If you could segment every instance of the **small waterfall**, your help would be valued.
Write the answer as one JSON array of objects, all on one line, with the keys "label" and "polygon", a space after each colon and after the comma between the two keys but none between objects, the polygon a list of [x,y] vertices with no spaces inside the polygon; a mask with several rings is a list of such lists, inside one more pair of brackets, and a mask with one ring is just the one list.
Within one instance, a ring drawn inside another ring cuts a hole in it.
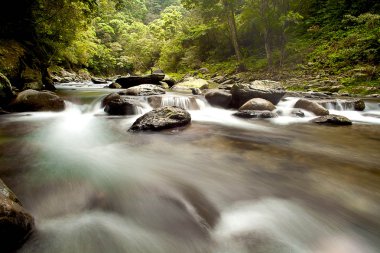
[{"label": "small waterfall", "polygon": [[199,110],[200,108],[199,104],[198,104],[196,99],[194,97],[180,96],[163,96],[161,102],[161,106],[177,106],[187,110]]},{"label": "small waterfall", "polygon": [[320,103],[325,107],[325,108],[329,110],[344,111],[355,110],[353,102],[337,99],[335,100],[333,100]]}]

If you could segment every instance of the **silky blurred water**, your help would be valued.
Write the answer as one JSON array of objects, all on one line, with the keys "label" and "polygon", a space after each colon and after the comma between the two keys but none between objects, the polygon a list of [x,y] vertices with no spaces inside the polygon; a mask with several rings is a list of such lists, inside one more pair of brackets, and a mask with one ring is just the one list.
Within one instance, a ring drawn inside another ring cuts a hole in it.
[{"label": "silky blurred water", "polygon": [[[306,120],[285,115],[275,120],[249,121],[235,118],[232,111],[209,107],[201,97],[197,97],[200,110],[191,110],[192,122],[187,128],[156,133],[129,133],[128,129],[139,115],[123,117],[107,116],[100,107],[101,98],[112,91],[105,89],[59,90],[60,95],[66,99],[67,109],[60,113],[23,113],[0,116],[0,176],[18,196],[26,208],[35,217],[37,229],[31,238],[17,253],[69,253],[200,252],[204,253],[247,252],[374,253],[380,251],[380,151],[380,124],[374,115],[380,110],[372,102],[367,112],[336,111],[353,118],[355,124],[345,127],[329,127],[310,124]],[[278,106],[285,112],[294,101],[289,99]],[[312,119],[314,115],[306,115],[306,119]],[[364,116],[370,110],[372,117]],[[182,104],[189,103],[181,99]]]}]

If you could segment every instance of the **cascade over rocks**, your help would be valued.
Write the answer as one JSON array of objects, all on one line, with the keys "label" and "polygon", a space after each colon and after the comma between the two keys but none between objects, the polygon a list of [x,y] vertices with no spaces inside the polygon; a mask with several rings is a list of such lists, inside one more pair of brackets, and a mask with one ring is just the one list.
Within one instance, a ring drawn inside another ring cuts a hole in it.
[{"label": "cascade over rocks", "polygon": [[311,122],[312,122],[320,124],[335,125],[352,125],[352,121],[347,118],[343,116],[331,114],[330,115],[322,116],[312,120]]},{"label": "cascade over rocks", "polygon": [[276,108],[270,101],[260,98],[254,98],[248,101],[239,108],[239,111],[247,110],[266,111],[272,111],[276,109]]},{"label": "cascade over rocks", "polygon": [[124,88],[128,88],[139,85],[144,84],[154,84],[159,85],[161,80],[162,82],[165,77],[165,75],[163,74],[150,74],[152,75],[138,76],[134,76],[120,77],[115,80],[115,82],[119,84]]},{"label": "cascade over rocks", "polygon": [[191,115],[185,110],[181,108],[174,106],[167,106],[152,110],[140,117],[136,120],[128,131],[156,131],[181,127],[188,125],[191,121]]},{"label": "cascade over rocks", "polygon": [[149,104],[152,108],[158,108],[164,106],[176,106],[186,110],[199,110],[200,108],[194,96],[185,97],[183,96],[151,96],[147,98],[147,100]]},{"label": "cascade over rocks", "polygon": [[156,85],[148,84],[143,84],[141,85],[140,85],[128,88],[125,92],[125,95],[140,96],[144,96],[159,95],[164,94],[166,93],[164,89]]},{"label": "cascade over rocks", "polygon": [[22,245],[27,239],[33,230],[34,228],[34,220],[32,216],[23,208],[20,202],[15,195],[4,183],[0,178],[0,235],[1,241],[0,248],[0,252],[9,253],[21,247]]},{"label": "cascade over rocks", "polygon": [[257,85],[245,84],[234,84],[231,89],[232,99],[232,100],[231,104],[233,108],[238,108],[240,107],[249,100],[253,98],[261,98],[269,101],[273,104],[276,105],[286,93],[283,89],[256,89]]},{"label": "cascade over rocks", "polygon": [[205,94],[205,97],[209,104],[216,107],[227,108],[229,108],[232,100],[232,95],[229,93],[225,91],[219,90],[211,90]]},{"label": "cascade over rocks", "polygon": [[361,99],[346,100],[336,99],[326,99],[317,101],[316,102],[326,108],[331,107],[338,110],[342,108],[339,107],[341,107],[346,110],[349,109],[359,111],[364,111],[365,109],[365,102]]},{"label": "cascade over rocks", "polygon": [[42,111],[63,111],[65,108],[65,104],[63,99],[54,93],[50,91],[38,91],[29,89],[21,92],[17,95],[16,99],[9,105],[7,109],[14,112]]},{"label": "cascade over rocks", "polygon": [[320,105],[316,102],[305,99],[299,99],[294,106],[294,108],[304,109],[305,110],[313,113],[318,116],[324,116],[329,114],[329,111],[322,106]]}]

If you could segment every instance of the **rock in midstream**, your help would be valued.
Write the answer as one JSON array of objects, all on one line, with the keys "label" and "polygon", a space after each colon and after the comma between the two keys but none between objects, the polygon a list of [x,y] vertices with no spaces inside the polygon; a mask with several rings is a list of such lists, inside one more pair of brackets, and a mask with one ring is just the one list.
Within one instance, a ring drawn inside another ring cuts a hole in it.
[{"label": "rock in midstream", "polygon": [[191,122],[191,115],[185,110],[179,107],[173,106],[164,106],[166,107],[161,107],[153,110],[147,113],[140,117],[136,120],[128,131],[157,131],[161,130],[174,128],[183,127],[187,125]]}]

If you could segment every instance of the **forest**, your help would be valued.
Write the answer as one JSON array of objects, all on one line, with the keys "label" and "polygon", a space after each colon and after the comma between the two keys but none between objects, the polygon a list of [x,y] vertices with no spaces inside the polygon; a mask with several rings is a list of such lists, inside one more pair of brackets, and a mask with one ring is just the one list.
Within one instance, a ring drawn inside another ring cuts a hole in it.
[{"label": "forest", "polygon": [[0,19],[1,26],[0,35],[1,40],[17,40],[28,48],[43,67],[60,66],[72,70],[84,69],[95,75],[102,76],[131,73],[145,73],[153,69],[161,69],[168,73],[185,74],[205,67],[212,73],[236,74],[240,72],[264,78],[281,79],[304,75],[325,76],[338,76],[341,83],[350,86],[364,83],[368,86],[379,86],[380,38],[380,3],[375,0],[203,0],[58,0],[15,0],[6,7],[1,8]]}]

